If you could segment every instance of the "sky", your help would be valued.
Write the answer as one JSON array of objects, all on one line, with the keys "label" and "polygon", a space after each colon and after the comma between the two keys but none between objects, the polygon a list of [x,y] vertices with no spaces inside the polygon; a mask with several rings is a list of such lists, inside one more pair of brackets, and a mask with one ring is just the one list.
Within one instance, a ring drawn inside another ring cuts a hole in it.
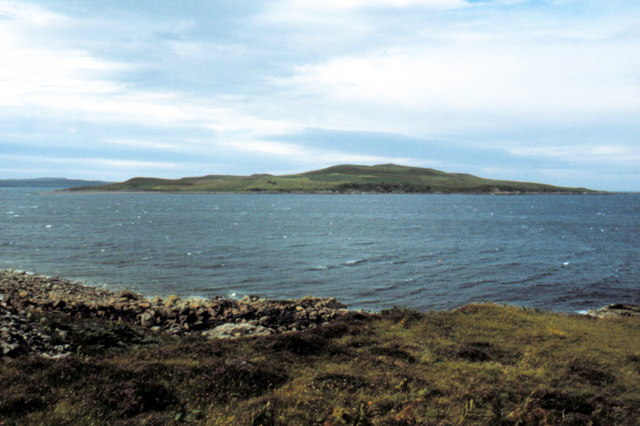
[{"label": "sky", "polygon": [[640,1],[636,0],[224,0],[0,0],[0,178],[62,177],[121,181],[138,175],[171,178],[212,174],[295,173],[341,164],[403,164],[495,178],[618,191],[640,191]]}]

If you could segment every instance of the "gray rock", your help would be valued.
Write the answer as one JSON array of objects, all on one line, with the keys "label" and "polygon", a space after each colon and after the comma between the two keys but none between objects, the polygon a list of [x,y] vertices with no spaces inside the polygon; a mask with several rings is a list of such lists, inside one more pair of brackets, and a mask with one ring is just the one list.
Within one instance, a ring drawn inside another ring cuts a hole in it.
[{"label": "gray rock", "polygon": [[16,343],[6,343],[2,342],[0,345],[2,352],[3,355],[10,355],[14,350],[18,349],[19,345]]},{"label": "gray rock", "polygon": [[640,318],[640,305],[622,304],[613,304],[594,310],[588,311],[586,315],[593,317],[600,318],[627,317],[635,317]]},{"label": "gray rock", "polygon": [[11,358],[23,354],[36,354],[47,357],[61,357],[69,355],[70,345],[53,345],[51,342],[51,337],[42,330],[39,325],[26,315],[25,312],[12,310],[3,303],[0,303],[0,356]]},{"label": "gray rock", "polygon": [[142,296],[129,290],[124,290],[120,292],[118,296],[125,301],[132,300],[137,300],[142,298]]},{"label": "gray rock", "polygon": [[177,335],[181,334],[183,330],[180,324],[176,323],[172,323],[166,331],[167,334],[173,335]]},{"label": "gray rock", "polygon": [[233,338],[262,335],[267,335],[274,334],[274,330],[262,326],[258,326],[247,323],[227,323],[206,331],[201,334],[209,339]]},{"label": "gray rock", "polygon": [[151,313],[147,312],[146,312],[141,315],[140,320],[141,325],[145,327],[150,327],[154,325],[154,317]]}]

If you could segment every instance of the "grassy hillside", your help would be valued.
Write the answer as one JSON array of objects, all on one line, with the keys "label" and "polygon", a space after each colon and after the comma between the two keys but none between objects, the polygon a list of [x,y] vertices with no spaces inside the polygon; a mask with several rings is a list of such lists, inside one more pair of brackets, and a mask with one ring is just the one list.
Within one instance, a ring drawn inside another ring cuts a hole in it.
[{"label": "grassy hillside", "polygon": [[582,188],[566,188],[536,183],[506,181],[486,179],[466,174],[448,173],[431,169],[386,164],[374,166],[342,165],[299,174],[277,176],[266,174],[259,174],[248,176],[212,175],[200,177],[191,177],[174,180],[138,177],[119,183],[97,187],[79,187],[72,190],[130,191],[208,192],[277,193],[464,193],[591,193],[595,192]]},{"label": "grassy hillside", "polygon": [[[240,300],[211,299],[147,298],[127,290],[116,292],[63,279],[9,271],[0,271],[0,408],[0,425],[271,425],[639,425],[640,413],[640,305],[611,305],[588,316],[556,313],[496,304],[472,304],[447,312],[422,312],[399,308],[373,313],[346,310],[336,299],[305,298],[286,301],[247,297]],[[253,337],[241,330],[252,330]]]},{"label": "grassy hillside", "polygon": [[637,425],[640,417],[640,322],[635,318],[597,319],[495,305],[471,305],[452,312],[425,313],[396,309],[369,316],[362,315],[313,329],[262,337],[210,340],[195,335],[171,337],[126,323],[73,318],[35,312],[33,319],[56,334],[57,344],[68,343],[75,353],[60,360],[26,355],[0,364],[0,423],[52,425],[152,424],[253,425],[397,425],[438,424],[449,425],[600,424]]}]

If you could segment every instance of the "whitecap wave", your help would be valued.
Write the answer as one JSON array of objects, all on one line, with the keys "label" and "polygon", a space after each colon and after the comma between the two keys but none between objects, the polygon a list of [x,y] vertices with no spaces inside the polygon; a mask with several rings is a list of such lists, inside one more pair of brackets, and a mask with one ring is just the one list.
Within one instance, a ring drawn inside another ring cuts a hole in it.
[{"label": "whitecap wave", "polygon": [[318,266],[313,266],[306,269],[308,271],[321,271],[333,269],[337,267],[336,265],[316,265]]},{"label": "whitecap wave", "polygon": [[369,259],[365,258],[363,259],[361,259],[349,260],[344,263],[344,266],[348,267],[353,266],[355,266],[363,263],[368,262]]}]

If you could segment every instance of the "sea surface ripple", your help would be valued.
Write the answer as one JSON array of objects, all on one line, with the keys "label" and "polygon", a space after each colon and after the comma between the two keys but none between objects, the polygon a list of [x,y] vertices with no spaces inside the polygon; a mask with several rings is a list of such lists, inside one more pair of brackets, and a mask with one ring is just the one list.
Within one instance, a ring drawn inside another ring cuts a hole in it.
[{"label": "sea surface ripple", "polygon": [[336,297],[352,307],[373,310],[402,306],[424,309],[448,309],[471,302],[492,301],[560,311],[578,311],[616,302],[640,303],[640,195],[622,194],[599,196],[370,195],[174,194],[152,193],[45,193],[39,188],[0,188],[0,267],[76,279],[115,288],[126,287],[149,295],[216,296],[240,296],[250,293],[272,298],[292,298],[308,295]]}]

